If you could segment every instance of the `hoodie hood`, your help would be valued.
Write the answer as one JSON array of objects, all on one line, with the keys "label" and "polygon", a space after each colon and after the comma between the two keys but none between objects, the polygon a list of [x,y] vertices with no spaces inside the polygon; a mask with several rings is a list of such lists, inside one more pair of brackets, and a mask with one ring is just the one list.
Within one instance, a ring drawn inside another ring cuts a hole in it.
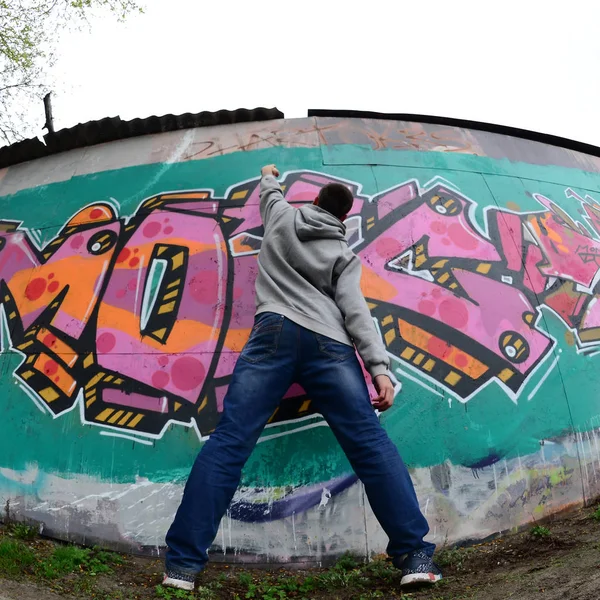
[{"label": "hoodie hood", "polygon": [[315,239],[330,239],[345,240],[346,227],[341,221],[330,213],[313,204],[303,206],[296,211],[295,220],[295,228],[298,238],[302,241],[307,241]]}]

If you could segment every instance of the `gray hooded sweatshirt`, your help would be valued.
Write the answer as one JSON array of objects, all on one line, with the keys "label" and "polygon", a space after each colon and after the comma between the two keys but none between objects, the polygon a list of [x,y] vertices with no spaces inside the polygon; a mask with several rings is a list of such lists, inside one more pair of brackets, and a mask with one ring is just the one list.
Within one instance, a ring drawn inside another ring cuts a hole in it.
[{"label": "gray hooded sweatshirt", "polygon": [[272,312],[283,315],[300,326],[349,346],[355,345],[371,377],[388,373],[389,359],[360,288],[361,261],[347,245],[344,224],[331,214],[315,205],[305,205],[296,210],[285,201],[278,181],[272,176],[266,176],[261,179],[260,209],[265,231],[258,260],[259,268],[256,286],[257,313]]}]

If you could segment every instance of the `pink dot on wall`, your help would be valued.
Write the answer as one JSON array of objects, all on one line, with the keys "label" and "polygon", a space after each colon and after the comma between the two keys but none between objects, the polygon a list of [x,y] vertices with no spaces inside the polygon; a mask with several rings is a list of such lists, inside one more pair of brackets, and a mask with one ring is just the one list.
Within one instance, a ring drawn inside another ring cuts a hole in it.
[{"label": "pink dot on wall", "polygon": [[449,298],[441,302],[439,309],[440,316],[443,322],[457,329],[462,329],[467,325],[469,317],[467,308],[457,299],[453,299]]},{"label": "pink dot on wall", "polygon": [[70,241],[70,245],[73,249],[77,250],[82,246],[84,242],[84,238],[83,235],[79,234],[74,236],[73,236]]},{"label": "pink dot on wall", "polygon": [[177,359],[173,364],[171,371],[171,376],[173,384],[180,390],[185,391],[190,391],[199,386],[203,383],[205,376],[205,370],[201,362],[193,357],[186,356]]},{"label": "pink dot on wall", "polygon": [[436,306],[434,302],[427,300],[423,300],[419,302],[418,307],[419,312],[422,314],[430,317],[434,315],[436,311]]},{"label": "pink dot on wall", "polygon": [[173,233],[173,227],[169,226],[167,226],[166,228],[165,226],[164,233],[165,235],[169,235]]},{"label": "pink dot on wall", "polygon": [[439,221],[435,221],[431,223],[430,227],[433,232],[437,234],[442,235],[446,233],[446,226],[443,222]]},{"label": "pink dot on wall", "polygon": [[142,231],[143,235],[148,238],[156,236],[161,230],[161,225],[158,221],[154,221],[145,225]]},{"label": "pink dot on wall", "polygon": [[165,388],[169,383],[170,377],[166,372],[162,371],[156,371],[152,376],[152,383],[154,387],[161,389]]},{"label": "pink dot on wall", "polygon": [[126,290],[124,289],[118,289],[115,294],[117,298],[121,299],[122,298],[126,295]]},{"label": "pink dot on wall", "polygon": [[385,237],[378,240],[375,247],[377,254],[381,257],[388,260],[394,258],[401,253],[403,249],[402,244],[395,239],[390,237]]},{"label": "pink dot on wall", "polygon": [[167,365],[169,363],[169,359],[168,356],[162,355],[158,358],[158,364],[163,367]]},{"label": "pink dot on wall", "polygon": [[137,280],[134,278],[130,280],[127,286],[129,290],[134,291],[136,290],[137,286]]},{"label": "pink dot on wall", "polygon": [[463,228],[460,223],[453,223],[448,229],[448,234],[453,243],[460,248],[468,250],[472,250],[478,247],[479,243],[476,237]]},{"label": "pink dot on wall", "polygon": [[34,301],[40,298],[46,289],[46,280],[43,278],[35,278],[30,281],[27,285],[25,291],[25,295],[28,300]]},{"label": "pink dot on wall", "polygon": [[217,300],[219,275],[214,271],[203,271],[193,277],[188,284],[188,289],[193,299],[200,304],[214,304]]},{"label": "pink dot on wall", "polygon": [[106,332],[97,337],[96,343],[97,351],[100,353],[109,353],[113,349],[116,344],[116,338],[112,333]]}]

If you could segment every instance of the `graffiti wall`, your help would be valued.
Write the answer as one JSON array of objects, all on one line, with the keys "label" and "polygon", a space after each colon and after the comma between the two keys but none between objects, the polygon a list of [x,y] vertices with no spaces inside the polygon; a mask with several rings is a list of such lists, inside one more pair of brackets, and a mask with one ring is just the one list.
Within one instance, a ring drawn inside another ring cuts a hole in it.
[{"label": "graffiti wall", "polygon": [[[10,515],[40,523],[53,536],[158,554],[194,457],[219,421],[231,372],[252,327],[257,263],[263,232],[258,211],[258,172],[262,163],[277,162],[286,199],[295,207],[312,201],[327,182],[340,181],[353,191],[356,201],[347,221],[347,240],[363,262],[362,289],[391,358],[399,392],[394,408],[380,417],[412,470],[421,504],[432,525],[431,537],[436,543],[486,537],[599,495],[600,359],[600,167],[593,158],[553,148],[529,162],[535,143],[482,133],[376,121],[306,119],[266,124],[192,130],[111,143],[12,167],[0,173],[0,295],[2,324],[0,454],[0,499]],[[386,543],[356,479],[323,419],[313,411],[310,397],[296,383],[281,401],[244,471],[243,479],[214,546],[223,560],[322,561],[348,550],[368,555],[382,551]]]}]

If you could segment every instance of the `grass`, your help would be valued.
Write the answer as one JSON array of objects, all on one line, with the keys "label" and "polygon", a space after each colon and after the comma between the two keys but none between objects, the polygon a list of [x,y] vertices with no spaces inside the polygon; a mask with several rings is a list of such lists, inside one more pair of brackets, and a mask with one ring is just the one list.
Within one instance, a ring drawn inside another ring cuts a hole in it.
[{"label": "grass", "polygon": [[9,536],[13,537],[17,539],[26,540],[32,540],[36,538],[39,532],[37,528],[23,523],[15,523],[11,524],[8,530]]},{"label": "grass", "polygon": [[161,599],[168,600],[194,600],[200,596],[194,595],[193,593],[182,590],[172,588],[168,588],[161,585],[157,585],[155,589],[156,597]]},{"label": "grass", "polygon": [[30,548],[21,542],[3,538],[0,542],[0,576],[11,577],[18,575],[31,566],[37,561],[35,555]]},{"label": "grass", "polygon": [[[600,547],[600,506],[587,511],[587,519],[575,518],[568,522],[568,530],[559,522],[552,522],[552,533],[548,527],[536,525],[505,544],[502,540],[469,548],[444,548],[437,553],[435,559],[448,576],[432,589],[407,593],[400,590],[401,573],[389,561],[379,557],[366,564],[362,558],[346,554],[331,568],[294,571],[285,569],[264,570],[222,565],[209,568],[199,580],[201,584],[193,593],[157,585],[163,572],[161,560],[125,557],[95,548],[84,548],[41,539],[35,535],[36,529],[28,525],[12,523],[0,529],[0,579],[12,579],[37,585],[42,598],[45,590],[86,600],[264,600],[351,600],[372,600],[386,598],[400,600],[466,600],[483,597],[480,593],[489,585],[488,575],[476,576],[496,568],[495,580],[502,586],[518,587],[511,565],[524,551],[523,560],[536,567],[534,559],[543,544],[550,549],[557,547],[567,531],[578,530],[580,542],[576,550],[564,545],[544,558],[544,568],[556,568],[577,550],[579,562],[587,543],[595,557]],[[466,573],[471,573],[476,581],[465,586]],[[529,576],[535,578],[539,569],[533,568]],[[596,565],[598,558],[589,559]]]},{"label": "grass", "polygon": [[260,581],[255,581],[249,573],[242,573],[237,576],[237,582],[245,588],[243,593],[237,595],[237,599],[286,600],[290,598],[306,598],[316,593],[329,592],[352,589],[358,591],[356,598],[367,599],[383,597],[383,593],[375,589],[377,582],[399,576],[399,572],[384,561],[376,560],[366,565],[361,560],[349,554],[342,556],[332,568],[312,575],[276,577],[262,575]]},{"label": "grass", "polygon": [[116,554],[95,549],[82,548],[68,545],[70,546],[58,546],[49,557],[41,561],[38,567],[42,576],[48,579],[54,579],[75,572],[81,572],[93,577],[99,574],[107,573],[111,573],[114,565],[122,563],[122,559]]},{"label": "grass", "polygon": [[455,568],[458,571],[463,570],[470,557],[473,554],[474,550],[473,548],[459,548],[446,548],[437,553],[435,560],[440,567],[442,568],[450,566]]},{"label": "grass", "polygon": [[551,536],[551,530],[546,527],[539,525],[535,525],[537,526],[532,527],[529,533],[532,537],[537,538],[546,538]]}]

